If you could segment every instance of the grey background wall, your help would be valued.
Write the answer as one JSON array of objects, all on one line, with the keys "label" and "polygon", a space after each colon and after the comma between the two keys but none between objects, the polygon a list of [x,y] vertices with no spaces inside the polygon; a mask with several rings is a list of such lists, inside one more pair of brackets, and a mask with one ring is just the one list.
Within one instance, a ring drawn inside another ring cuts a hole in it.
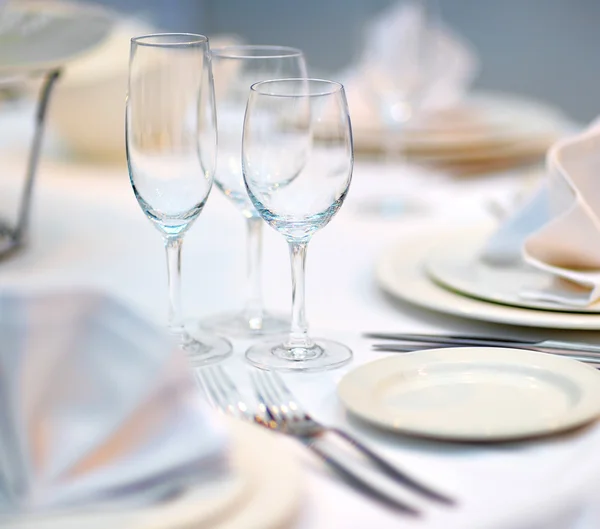
[{"label": "grey background wall", "polygon": [[[536,97],[559,106],[576,119],[587,121],[600,114],[600,0],[437,0],[443,19],[470,40],[479,51],[482,67],[476,86],[489,89],[511,91]],[[306,52],[310,67],[324,74],[333,74],[347,66],[358,53],[363,36],[365,21],[389,4],[389,0],[98,0],[103,4],[116,8],[126,13],[140,13],[165,30],[199,32],[210,36],[221,33],[235,33],[250,43],[282,44],[300,47]]]}]

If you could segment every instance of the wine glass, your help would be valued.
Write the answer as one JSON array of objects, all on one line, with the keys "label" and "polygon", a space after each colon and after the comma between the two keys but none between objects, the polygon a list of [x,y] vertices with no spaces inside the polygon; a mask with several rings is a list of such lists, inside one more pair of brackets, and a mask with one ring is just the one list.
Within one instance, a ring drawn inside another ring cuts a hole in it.
[{"label": "wine glass", "polygon": [[126,143],[129,174],[135,196],[143,211],[163,236],[167,257],[169,296],[168,327],[194,366],[202,365],[216,361],[230,354],[232,345],[226,340],[212,335],[193,336],[185,329],[182,316],[180,276],[182,240],[185,234],[203,209],[212,186],[216,160],[217,141],[216,118],[210,52],[208,39],[201,35],[172,33],[143,36],[131,39],[129,82],[126,110]]},{"label": "wine glass", "polygon": [[245,304],[241,311],[219,314],[200,322],[201,326],[229,336],[245,337],[264,334],[285,332],[289,326],[289,320],[276,317],[264,310],[262,297],[261,272],[262,220],[249,198],[244,185],[241,164],[241,149],[244,114],[250,86],[259,81],[281,78],[306,78],[306,67],[303,53],[298,49],[280,46],[260,46],[236,45],[211,50],[216,93],[219,143],[217,168],[215,178],[216,185],[231,201],[246,219],[247,233],[247,288]]},{"label": "wine glass", "polygon": [[[401,0],[390,7],[370,30],[373,35],[385,35],[386,39],[373,37],[365,47],[362,60],[369,89],[383,127],[381,142],[384,163],[379,174],[390,180],[391,188],[400,175],[426,175],[427,169],[419,166],[407,157],[407,134],[411,126],[421,118],[423,102],[431,86],[438,49],[436,28],[440,25],[436,0]],[[387,193],[373,196],[364,200],[361,208],[364,212],[386,217],[421,211],[425,203],[417,196],[398,195],[386,189]]]},{"label": "wine glass", "polygon": [[344,87],[336,82],[312,79],[283,79],[260,82],[251,87],[244,122],[242,156],[243,175],[249,197],[263,219],[286,238],[291,256],[293,293],[291,331],[284,341],[274,339],[254,345],[245,354],[251,364],[262,369],[297,370],[311,371],[335,368],[348,362],[352,356],[350,349],[344,345],[330,340],[309,338],[305,313],[305,260],[307,245],[315,232],[324,227],[339,210],[348,192],[353,166],[353,151],[351,127]]}]

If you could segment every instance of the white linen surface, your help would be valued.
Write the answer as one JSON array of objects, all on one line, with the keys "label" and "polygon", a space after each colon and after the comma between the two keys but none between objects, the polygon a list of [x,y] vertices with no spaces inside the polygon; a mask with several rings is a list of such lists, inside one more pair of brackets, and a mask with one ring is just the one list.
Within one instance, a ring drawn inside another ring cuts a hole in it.
[{"label": "white linen surface", "polygon": [[[356,359],[346,368],[322,374],[289,375],[285,378],[307,409],[324,421],[343,426],[411,472],[456,495],[461,505],[452,511],[430,506],[424,520],[401,519],[342,485],[298,445],[298,456],[305,458],[307,483],[301,517],[290,529],[362,529],[366,527],[422,529],[595,529],[600,526],[597,498],[600,482],[600,425],[575,434],[527,443],[481,446],[450,445],[391,435],[368,428],[347,416],[335,396],[335,386],[345,370],[381,356],[356,335],[363,331],[386,331],[495,333],[509,337],[554,338],[598,341],[597,333],[530,330],[478,322],[428,312],[387,299],[374,283],[373,266],[378,254],[391,244],[401,243],[421,233],[426,237],[442,236],[445,231],[492,224],[485,205],[489,200],[513,194],[537,174],[515,173],[468,181],[454,180],[438,173],[416,172],[410,174],[379,165],[358,161],[347,201],[333,220],[310,244],[307,267],[307,315],[317,334],[345,340],[353,349]],[[87,286],[111,292],[159,324],[166,322],[167,287],[164,251],[160,236],[140,210],[130,187],[126,169],[63,163],[46,156],[41,165],[29,247],[0,266],[0,286],[33,289],[40,286]],[[183,253],[183,295],[186,312],[192,318],[240,306],[244,288],[244,219],[215,188],[196,225],[187,233]],[[270,310],[289,313],[290,295],[289,259],[284,238],[265,226],[264,259],[265,299]],[[423,212],[385,218],[363,215],[360,204],[367,193],[390,197],[412,195],[423,202]],[[16,122],[0,129],[12,135],[11,156],[0,153],[4,177],[0,182],[0,211],[13,211],[22,166],[15,159]],[[243,385],[247,370],[243,360],[244,342],[234,342],[234,356],[223,365]]]},{"label": "white linen surface", "polygon": [[[600,485],[600,427],[594,427],[577,435],[503,446],[462,446],[413,440],[372,430],[348,418],[335,397],[335,385],[345,370],[337,370],[329,373],[286,377],[299,398],[319,419],[346,427],[410,471],[459,497],[462,505],[453,511],[427,506],[428,517],[418,522],[395,516],[342,485],[298,447],[299,456],[306,458],[307,485],[302,516],[292,529],[365,528],[426,528],[595,529],[600,523],[599,513],[585,511],[587,525],[578,525],[583,503]],[[452,318],[423,311],[385,299],[373,282],[373,265],[377,254],[390,244],[407,239],[422,231],[427,236],[441,235],[444,230],[488,223],[485,201],[521,187],[528,175],[503,175],[466,184],[438,174],[387,174],[385,167],[358,162],[347,202],[336,217],[310,244],[307,274],[308,319],[322,334],[346,341],[354,348],[355,360],[348,368],[379,357],[356,333],[369,330],[482,332],[531,336],[531,331]],[[165,322],[167,295],[164,249],[159,235],[144,216],[132,195],[125,168],[113,169],[46,161],[42,164],[30,245],[23,253],[1,264],[0,285],[20,287],[79,285],[96,287],[113,293],[161,324]],[[244,222],[242,216],[216,190],[184,243],[183,294],[188,316],[202,316],[241,305],[244,281]],[[265,226],[264,262],[265,298],[271,310],[289,313],[290,299],[289,261],[283,237]],[[390,219],[373,218],[358,212],[362,195],[379,191],[389,196],[405,193],[421,196],[429,212]],[[7,177],[0,182],[0,207],[8,207],[15,192],[13,176],[18,173],[8,158],[2,158]],[[239,383],[247,373],[242,357],[246,343],[234,342],[234,357],[224,365]],[[544,337],[595,339],[595,334],[547,332]],[[519,525],[505,517],[519,519]]]},{"label": "white linen surface", "polygon": [[78,508],[89,505],[132,506],[151,502],[190,484],[227,475],[227,439],[223,428],[201,402],[184,358],[166,335],[111,298],[92,291],[74,290],[70,292],[22,295],[4,291],[0,297],[0,385],[3,393],[0,402],[0,454],[2,461],[0,480],[4,500],[0,505],[0,516],[37,515],[48,509]]}]

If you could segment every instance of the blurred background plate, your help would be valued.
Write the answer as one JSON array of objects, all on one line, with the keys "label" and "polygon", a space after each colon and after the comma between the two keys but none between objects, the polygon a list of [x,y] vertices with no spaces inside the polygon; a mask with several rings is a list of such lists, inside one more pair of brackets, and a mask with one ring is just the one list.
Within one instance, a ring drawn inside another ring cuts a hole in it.
[{"label": "blurred background plate", "polygon": [[0,73],[26,72],[52,69],[62,66],[65,62],[90,50],[108,36],[113,23],[113,18],[108,10],[90,5],[58,1],[25,1],[14,0],[8,2],[0,12]]},{"label": "blurred background plate", "polygon": [[[497,162],[527,158],[541,159],[550,145],[572,128],[572,124],[560,111],[532,100],[511,95],[476,93],[454,107],[426,113],[407,127],[398,142],[398,150],[403,151],[414,161],[426,163],[447,164]],[[353,121],[355,148],[360,152],[381,152],[385,144],[383,135],[387,133],[377,122]]]}]

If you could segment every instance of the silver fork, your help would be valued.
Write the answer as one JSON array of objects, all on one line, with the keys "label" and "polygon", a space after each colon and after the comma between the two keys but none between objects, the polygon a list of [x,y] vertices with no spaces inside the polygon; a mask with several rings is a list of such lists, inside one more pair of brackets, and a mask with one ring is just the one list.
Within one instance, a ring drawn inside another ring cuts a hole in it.
[{"label": "silver fork", "polygon": [[[276,431],[283,431],[272,417],[266,405],[261,403],[256,410],[251,410],[248,406],[234,383],[221,366],[210,366],[196,371],[198,379],[213,407],[226,414],[242,420],[253,422]],[[359,470],[345,459],[319,447],[314,442],[304,443],[312,451],[346,482],[361,492],[402,513],[414,516],[420,516],[420,511],[415,508],[385,492],[371,480],[365,478]]]},{"label": "silver fork", "polygon": [[259,400],[264,407],[271,420],[275,422],[279,431],[298,438],[310,446],[313,441],[323,438],[328,434],[332,434],[345,441],[360,452],[376,467],[390,478],[429,499],[452,506],[456,502],[447,496],[440,493],[421,483],[384,459],[353,436],[338,428],[324,425],[318,422],[304,410],[279,375],[275,372],[254,370],[251,376]]}]

